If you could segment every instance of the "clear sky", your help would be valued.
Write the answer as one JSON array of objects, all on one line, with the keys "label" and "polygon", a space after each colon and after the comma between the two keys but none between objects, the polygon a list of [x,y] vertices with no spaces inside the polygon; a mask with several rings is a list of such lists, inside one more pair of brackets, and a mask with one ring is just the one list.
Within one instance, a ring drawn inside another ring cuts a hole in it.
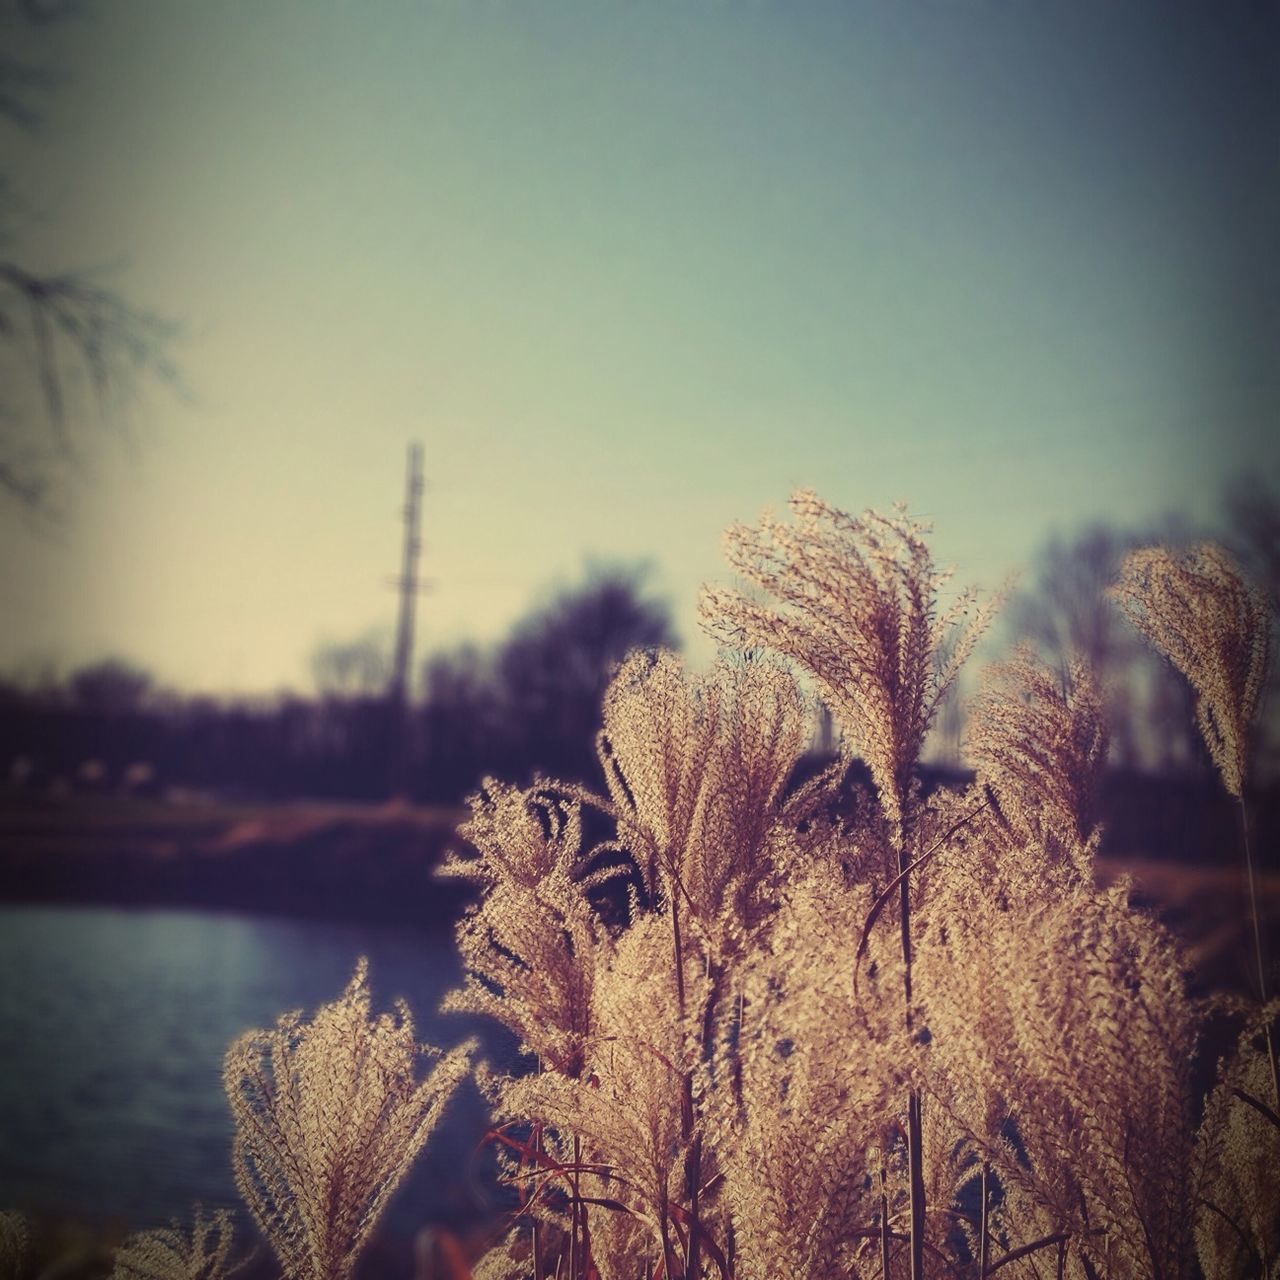
[{"label": "clear sky", "polygon": [[902,500],[936,523],[938,557],[992,586],[1051,534],[1097,518],[1131,524],[1170,509],[1204,518],[1224,477],[1246,468],[1280,480],[1271,434],[1280,408],[1280,10],[1271,4],[918,0],[913,4],[804,0],[218,0],[99,0],[84,17],[32,34],[29,49],[60,76],[38,139],[9,139],[10,174],[29,214],[10,218],[4,252],[42,270],[81,266],[185,327],[175,350],[193,399],[149,393],[136,406],[130,443],[77,422],[86,460],[68,519],[51,535],[9,505],[1,510],[4,667],[48,653],[64,664],[120,653],[178,686],[221,691],[305,687],[313,646],[393,620],[405,444],[420,439],[426,456],[425,571],[435,585],[420,615],[427,646],[498,636],[551,579],[573,580],[585,557],[651,560],[683,634],[692,637],[698,583],[723,574],[719,533],[804,484],[850,510]]}]

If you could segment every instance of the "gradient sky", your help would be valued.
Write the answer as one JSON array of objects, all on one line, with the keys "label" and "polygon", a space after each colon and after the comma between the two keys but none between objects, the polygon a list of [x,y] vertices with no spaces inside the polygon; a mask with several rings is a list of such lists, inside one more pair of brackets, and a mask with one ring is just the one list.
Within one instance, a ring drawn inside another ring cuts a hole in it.
[{"label": "gradient sky", "polygon": [[122,654],[178,686],[219,691],[305,687],[313,647],[393,620],[405,443],[418,438],[426,453],[424,642],[495,638],[552,580],[574,580],[585,558],[652,559],[681,631],[692,638],[698,583],[721,575],[720,530],[807,485],[850,510],[903,500],[937,525],[936,552],[966,579],[994,585],[1053,533],[1099,518],[1128,525],[1171,510],[1206,519],[1221,481],[1244,468],[1280,480],[1272,434],[1279,408],[1280,12],[1274,5],[927,0],[906,4],[763,0],[405,0],[367,5],[326,0],[99,0],[90,14],[25,42],[61,79],[39,138],[6,140],[25,208],[2,251],[43,270],[82,266],[185,327],[175,351],[193,398],[148,392],[136,406],[130,443],[79,422],[85,462],[69,517],[53,535],[10,506],[0,508],[1,666]]}]

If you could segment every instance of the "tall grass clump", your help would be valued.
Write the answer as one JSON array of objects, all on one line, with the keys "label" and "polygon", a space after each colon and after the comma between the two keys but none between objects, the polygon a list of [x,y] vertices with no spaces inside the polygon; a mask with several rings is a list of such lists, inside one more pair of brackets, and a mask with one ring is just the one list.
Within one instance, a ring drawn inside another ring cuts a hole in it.
[{"label": "tall grass clump", "polygon": [[229,1280],[240,1268],[241,1264],[232,1262],[233,1232],[230,1214],[225,1210],[219,1210],[209,1219],[197,1208],[189,1233],[175,1221],[169,1228],[141,1231],[127,1238],[115,1254],[111,1280]]},{"label": "tall grass clump", "polygon": [[1280,1003],[1273,1000],[1258,893],[1258,876],[1251,832],[1251,776],[1271,659],[1271,634],[1267,603],[1261,592],[1247,583],[1228,552],[1209,543],[1178,555],[1158,546],[1128,556],[1112,594],[1133,625],[1186,678],[1194,694],[1197,726],[1227,792],[1236,802],[1250,909],[1256,1006],[1245,1014],[1245,1025],[1233,1053],[1220,1063],[1218,1081],[1205,1110],[1196,1151],[1197,1203],[1196,1246],[1207,1276],[1280,1275],[1280,1076],[1274,1031]]},{"label": "tall grass clump", "polygon": [[[1256,988],[1261,1004],[1267,1005],[1270,984],[1260,916],[1247,793],[1270,666],[1270,619],[1263,594],[1246,583],[1228,553],[1209,543],[1180,556],[1158,547],[1135,552],[1127,558],[1113,593],[1131,623],[1186,677],[1194,693],[1197,724],[1224,786],[1237,803],[1250,902]],[[1280,1110],[1280,1074],[1270,1021],[1262,1024],[1270,1065],[1272,1105]]]},{"label": "tall grass clump", "polygon": [[421,1052],[407,1007],[371,1019],[366,964],[362,959],[344,993],[305,1023],[296,1013],[282,1016],[272,1030],[246,1032],[229,1048],[224,1065],[224,1082],[236,1127],[233,1162],[238,1189],[288,1280],[348,1280],[389,1199],[426,1142],[448,1098],[468,1072],[474,1046],[468,1042],[441,1058],[423,1081],[414,1079]]},{"label": "tall grass clump", "polygon": [[[1107,746],[1100,694],[1083,665],[1050,673],[1023,650],[988,673],[972,708],[969,754],[978,771],[968,788],[924,795],[918,765],[929,725],[994,608],[963,592],[946,608],[923,528],[902,514],[851,517],[802,492],[788,524],[771,518],[729,531],[729,557],[744,586],[706,591],[700,619],[724,647],[707,673],[690,673],[670,654],[633,655],[605,694],[599,752],[603,792],[543,780],[526,792],[491,783],[472,801],[471,852],[448,867],[482,890],[458,934],[471,977],[451,1005],[494,1014],[518,1035],[537,1067],[523,1074],[484,1076],[520,1208],[507,1235],[476,1266],[481,1277],[814,1277],[1036,1276],[1168,1280],[1194,1276],[1207,1187],[1249,1176],[1229,1135],[1255,1119],[1232,1110],[1237,1094],[1216,1095],[1197,1149],[1191,1069],[1199,1024],[1173,937],[1132,901],[1129,884],[1097,885],[1095,796]],[[836,764],[801,783],[813,712],[806,689],[816,689],[842,731]],[[853,761],[864,762],[871,786],[851,782]]]},{"label": "tall grass clump", "polygon": [[[1024,648],[987,670],[972,701],[966,752],[976,771],[969,785],[926,793],[919,765],[928,729],[995,607],[964,591],[944,605],[947,575],[933,565],[924,527],[900,512],[852,517],[803,492],[792,499],[792,519],[730,529],[727,552],[742,585],[705,591],[700,621],[722,647],[701,673],[667,652],[633,653],[617,669],[603,699],[597,789],[541,778],[526,789],[486,779],[443,874],[469,881],[477,895],[456,931],[466,977],[444,1007],[493,1017],[514,1035],[524,1056],[520,1070],[474,1069],[493,1109],[492,1139],[517,1202],[473,1266],[476,1280],[1033,1280],[1279,1280],[1280,1267],[1280,1103],[1247,802],[1254,737],[1270,653],[1263,606],[1221,551],[1143,552],[1128,561],[1114,594],[1128,617],[1192,682],[1204,739],[1239,810],[1253,904],[1257,1001],[1211,1004],[1240,1018],[1239,1038],[1201,1107],[1192,1083],[1205,1006],[1192,1003],[1177,943],[1121,880],[1099,884],[1097,794],[1108,746],[1101,693],[1083,663],[1047,670]],[[408,1011],[373,1018],[363,965],[341,997],[305,1023],[295,1014],[235,1042],[225,1059],[239,1189],[288,1280],[348,1280],[390,1197],[471,1063],[471,1044],[444,1056],[421,1082]],[[224,1222],[197,1220],[193,1231],[141,1235],[119,1252],[118,1274],[219,1278],[230,1254]],[[816,692],[840,728],[839,751],[824,769],[811,762]],[[21,1223],[0,1217],[0,1257],[21,1249]]]},{"label": "tall grass clump", "polygon": [[12,1210],[0,1211],[0,1276],[7,1280],[18,1277],[21,1273],[27,1257],[29,1238],[29,1232],[26,1219],[22,1214]]}]

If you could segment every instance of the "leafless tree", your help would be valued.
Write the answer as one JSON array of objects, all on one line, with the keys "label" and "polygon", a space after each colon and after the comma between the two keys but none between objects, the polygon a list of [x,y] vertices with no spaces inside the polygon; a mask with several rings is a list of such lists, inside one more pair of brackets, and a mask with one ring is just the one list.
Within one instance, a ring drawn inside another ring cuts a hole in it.
[{"label": "leafless tree", "polygon": [[1253,582],[1266,594],[1274,616],[1280,615],[1280,494],[1255,475],[1241,475],[1228,486],[1223,502],[1228,528],[1228,542]]},{"label": "leafless tree", "polygon": [[[1225,541],[1244,569],[1247,577],[1262,591],[1270,606],[1273,638],[1272,653],[1276,653],[1277,625],[1280,620],[1280,492],[1254,473],[1238,476],[1226,489],[1223,498]],[[1274,660],[1262,718],[1258,765],[1259,773],[1270,780],[1280,776],[1280,664]]]},{"label": "leafless tree", "polygon": [[90,711],[112,715],[141,710],[155,686],[151,674],[124,659],[107,658],[79,668],[69,678],[67,683],[75,706]]},{"label": "leafless tree", "polygon": [[556,591],[519,620],[496,656],[495,671],[507,729],[526,761],[542,766],[548,773],[580,777],[594,766],[592,743],[599,726],[602,697],[616,666],[633,649],[677,648],[678,644],[666,602],[647,593],[649,566],[590,565],[583,582]]},{"label": "leafless tree", "polygon": [[[52,513],[60,507],[66,483],[81,458],[77,429],[89,417],[113,422],[144,380],[153,379],[176,386],[179,379],[169,354],[176,330],[173,322],[136,304],[100,282],[92,271],[76,268],[47,272],[25,263],[13,216],[14,175],[0,171],[0,494],[39,512]],[[22,59],[0,55],[0,132],[36,133],[42,125],[45,99],[57,82],[47,70]],[[0,23],[0,33],[24,33],[81,16],[77,0],[12,0]]]},{"label": "leafless tree", "polygon": [[384,629],[375,628],[349,641],[321,643],[311,658],[312,675],[318,691],[326,698],[339,700],[380,698],[385,695],[391,674],[391,661],[389,639]]}]

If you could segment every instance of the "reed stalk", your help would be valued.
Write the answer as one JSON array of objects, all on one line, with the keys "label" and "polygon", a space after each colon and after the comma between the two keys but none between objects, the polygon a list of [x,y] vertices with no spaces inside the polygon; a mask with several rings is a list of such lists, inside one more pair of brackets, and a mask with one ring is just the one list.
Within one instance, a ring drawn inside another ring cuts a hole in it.
[{"label": "reed stalk", "polygon": [[[908,1092],[907,1125],[910,1218],[909,1230],[910,1280],[924,1280],[925,1189],[923,1172],[921,1104],[918,1090],[913,1088]],[[903,962],[904,1017],[908,1041],[913,1037],[912,998],[912,951],[910,921],[910,860],[903,822],[899,822],[895,839],[899,884],[899,907],[900,943]]]},{"label": "reed stalk", "polygon": [[990,1223],[989,1219],[990,1201],[989,1190],[990,1164],[984,1161],[982,1168],[981,1183],[981,1201],[979,1251],[979,1280],[987,1280],[989,1269],[990,1237]]},{"label": "reed stalk", "polygon": [[[687,1280],[696,1280],[698,1264],[700,1227],[699,1218],[699,1191],[701,1156],[700,1140],[694,1140],[693,1091],[692,1071],[685,1071],[682,1076],[681,1092],[681,1135],[688,1148],[685,1163],[686,1189],[690,1205],[690,1214],[685,1273]],[[683,956],[683,941],[680,921],[679,898],[683,888],[674,874],[671,895],[671,916],[678,1013],[681,1027],[685,1024],[687,1003]]]},{"label": "reed stalk", "polygon": [[[580,1271],[579,1264],[579,1226],[582,1209],[580,1194],[581,1138],[575,1134],[573,1148],[573,1166],[571,1176],[572,1199],[570,1220],[569,1265],[570,1280],[578,1280]],[[585,1275],[585,1265],[580,1269]]]},{"label": "reed stalk", "polygon": [[[1238,801],[1241,833],[1250,903],[1250,912],[1257,986],[1260,1002],[1265,1008],[1269,997],[1266,963],[1259,908],[1256,870],[1252,850],[1249,815],[1242,788]],[[1280,1074],[1271,1023],[1269,1018],[1264,1027],[1265,1042],[1277,1110],[1280,1110]]]},{"label": "reed stalk", "polygon": [[890,1250],[889,1207],[886,1172],[882,1161],[879,1177],[881,1190],[880,1197],[880,1207],[881,1211],[880,1232],[881,1274],[883,1280],[890,1280]]},{"label": "reed stalk", "polygon": [[[542,1240],[541,1221],[539,1217],[534,1214],[532,1226],[532,1247],[534,1280],[544,1280],[542,1257]],[[540,1131],[535,1136],[535,1153],[541,1153],[541,1142]],[[535,1170],[537,1166],[535,1158]]]}]

